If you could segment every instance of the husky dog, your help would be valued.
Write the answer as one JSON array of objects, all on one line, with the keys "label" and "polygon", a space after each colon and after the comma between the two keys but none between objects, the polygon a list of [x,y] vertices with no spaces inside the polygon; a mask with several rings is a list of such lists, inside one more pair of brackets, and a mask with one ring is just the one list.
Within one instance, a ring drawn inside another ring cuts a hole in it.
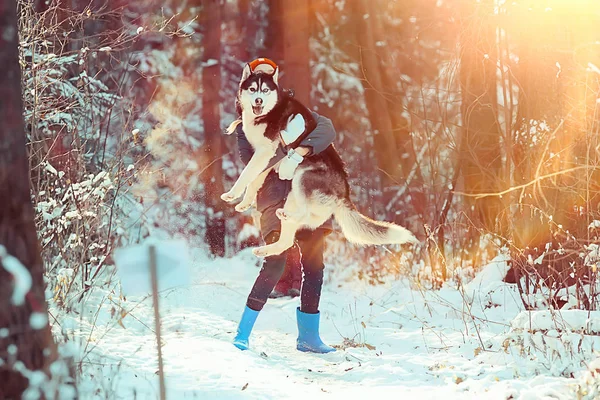
[{"label": "husky dog", "polygon": [[[281,232],[278,242],[253,249],[255,255],[265,257],[282,253],[294,244],[296,231],[301,228],[316,229],[333,215],[349,241],[359,244],[393,244],[416,243],[417,239],[410,231],[398,225],[373,220],[359,213],[349,197],[350,192],[347,173],[342,160],[334,146],[330,146],[322,152],[304,158],[295,171],[292,180],[292,188],[283,207],[275,212],[281,223]],[[232,134],[238,124],[242,124],[244,133],[255,152],[230,191],[220,196],[224,201],[231,202],[240,197],[246,191],[243,200],[236,206],[236,210],[242,212],[251,206],[268,173],[279,165],[268,166],[279,146],[283,145],[286,150],[295,149],[317,124],[308,109],[278,85],[278,68],[272,74],[261,71],[253,71],[249,64],[243,70],[238,92],[236,106],[241,114],[241,119],[234,121],[226,132]],[[286,126],[293,120],[297,120],[297,114],[306,122],[303,133],[288,144],[284,137]]]}]

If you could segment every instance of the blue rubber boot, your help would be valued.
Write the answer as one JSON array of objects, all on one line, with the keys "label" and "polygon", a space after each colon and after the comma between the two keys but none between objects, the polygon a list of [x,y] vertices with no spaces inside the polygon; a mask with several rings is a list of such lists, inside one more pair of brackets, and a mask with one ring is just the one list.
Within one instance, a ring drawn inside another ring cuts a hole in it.
[{"label": "blue rubber boot", "polygon": [[247,350],[249,347],[249,341],[248,339],[258,315],[259,311],[253,310],[246,306],[242,315],[233,344],[238,348],[242,350]]},{"label": "blue rubber boot", "polygon": [[312,314],[304,313],[300,311],[300,308],[297,308],[297,321],[299,334],[297,341],[297,349],[304,352],[327,353],[335,351],[336,349],[323,343],[319,335],[320,313]]}]

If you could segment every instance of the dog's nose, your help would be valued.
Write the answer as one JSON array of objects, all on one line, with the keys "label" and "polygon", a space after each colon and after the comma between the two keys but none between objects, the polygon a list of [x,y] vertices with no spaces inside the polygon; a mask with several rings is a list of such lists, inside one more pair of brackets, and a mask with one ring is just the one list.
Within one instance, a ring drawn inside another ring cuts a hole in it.
[{"label": "dog's nose", "polygon": [[259,98],[255,99],[256,106],[257,105],[262,105],[263,101],[261,98]]}]

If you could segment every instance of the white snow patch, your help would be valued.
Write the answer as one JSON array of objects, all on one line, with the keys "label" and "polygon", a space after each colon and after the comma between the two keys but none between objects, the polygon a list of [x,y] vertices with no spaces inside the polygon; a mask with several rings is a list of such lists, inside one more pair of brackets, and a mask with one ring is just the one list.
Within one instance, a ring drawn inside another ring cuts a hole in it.
[{"label": "white snow patch", "polygon": [[506,336],[504,343],[505,351],[513,354],[516,371],[520,374],[538,374],[541,370],[556,376],[577,376],[581,370],[587,367],[590,360],[595,358],[600,350],[600,312],[579,310],[545,311],[523,311],[511,323],[511,330]]},{"label": "white snow patch", "polygon": [[588,227],[588,229],[596,229],[600,228],[600,220],[593,220]]},{"label": "white snow patch", "polygon": [[33,312],[30,317],[30,326],[35,330],[40,330],[46,327],[48,323],[48,316],[44,313],[37,312]]},{"label": "white snow patch", "polygon": [[589,64],[588,62],[588,70],[595,73],[600,74],[600,68],[599,68],[594,64],[590,62]]},{"label": "white snow patch", "polygon": [[4,246],[0,244],[0,262],[6,271],[12,275],[14,279],[14,287],[11,299],[12,304],[16,306],[20,306],[24,304],[26,294],[31,290],[32,282],[32,278],[29,272],[18,259],[8,254]]},{"label": "white snow patch", "polygon": [[521,311],[511,323],[512,329],[521,329],[533,331],[543,330],[546,331],[552,330],[573,332],[571,331],[584,332],[590,334],[600,334],[600,311],[573,310],[563,311],[539,310],[541,311]]},{"label": "white snow patch", "polygon": [[258,228],[252,224],[246,223],[245,223],[237,237],[238,244],[243,242],[252,237],[259,237],[260,235]]},{"label": "white snow patch", "polygon": [[209,67],[214,66],[219,64],[219,61],[215,59],[210,59],[203,63],[203,67]]},{"label": "white snow patch", "polygon": [[464,286],[466,294],[472,298],[475,292],[483,293],[487,293],[495,289],[500,285],[504,285],[503,281],[510,267],[508,266],[509,256],[507,255],[498,255],[488,265],[484,266],[471,282]]},{"label": "white snow patch", "polygon": [[59,174],[58,173],[56,169],[49,163],[46,163],[45,165],[45,169],[49,172],[55,175]]}]

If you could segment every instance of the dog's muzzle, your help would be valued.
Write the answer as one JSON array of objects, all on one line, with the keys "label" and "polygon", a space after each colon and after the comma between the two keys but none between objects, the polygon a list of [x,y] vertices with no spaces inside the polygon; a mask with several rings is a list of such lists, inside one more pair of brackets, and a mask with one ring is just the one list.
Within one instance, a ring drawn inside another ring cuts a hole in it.
[{"label": "dog's muzzle", "polygon": [[261,105],[255,105],[253,106],[252,107],[253,113],[256,115],[261,115],[264,107]]}]

